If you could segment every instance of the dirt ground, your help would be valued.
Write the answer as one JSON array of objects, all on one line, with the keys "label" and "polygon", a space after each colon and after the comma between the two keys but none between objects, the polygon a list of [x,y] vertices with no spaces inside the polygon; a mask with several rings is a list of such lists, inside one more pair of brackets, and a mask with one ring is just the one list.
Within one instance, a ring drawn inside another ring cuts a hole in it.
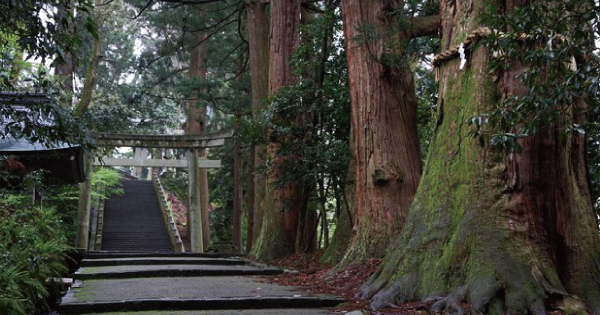
[{"label": "dirt ground", "polygon": [[319,262],[322,252],[317,252],[313,254],[301,254],[289,256],[277,260],[267,261],[268,264],[277,266],[287,269],[297,270],[299,273],[287,273],[271,277],[265,277],[266,281],[272,282],[283,285],[298,287],[310,292],[335,295],[343,297],[347,302],[334,309],[331,313],[344,313],[355,310],[361,310],[368,314],[382,315],[401,314],[427,314],[424,310],[428,306],[421,303],[413,303],[405,304],[393,309],[387,309],[375,311],[370,310],[368,300],[361,299],[357,297],[357,293],[361,285],[366,282],[371,275],[375,272],[381,263],[381,259],[371,259],[364,263],[351,266],[345,270],[340,271],[336,271],[330,266],[324,266]]}]

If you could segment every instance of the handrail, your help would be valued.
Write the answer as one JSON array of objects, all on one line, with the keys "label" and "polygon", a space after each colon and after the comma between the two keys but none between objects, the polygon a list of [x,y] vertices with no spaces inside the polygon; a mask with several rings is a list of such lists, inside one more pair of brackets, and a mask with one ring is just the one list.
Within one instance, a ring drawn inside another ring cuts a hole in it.
[{"label": "handrail", "polygon": [[[104,211],[105,199],[101,197],[93,198],[91,205],[95,211],[91,213],[90,218],[90,235],[88,247],[88,250],[101,250],[102,237],[103,231],[104,215]],[[99,187],[101,195],[103,195],[105,191],[105,186]]]},{"label": "handrail", "polygon": [[97,251],[101,250],[102,246],[103,227],[104,219],[104,214],[105,200],[103,197],[98,203],[97,227],[96,230],[94,246],[94,250],[98,250]]},{"label": "handrail", "polygon": [[152,179],[157,196],[159,200],[160,207],[168,230],[171,241],[174,247],[176,252],[185,252],[184,246],[176,225],[173,214],[172,207],[168,200],[167,194],[160,180],[158,173],[158,168],[152,168]]}]

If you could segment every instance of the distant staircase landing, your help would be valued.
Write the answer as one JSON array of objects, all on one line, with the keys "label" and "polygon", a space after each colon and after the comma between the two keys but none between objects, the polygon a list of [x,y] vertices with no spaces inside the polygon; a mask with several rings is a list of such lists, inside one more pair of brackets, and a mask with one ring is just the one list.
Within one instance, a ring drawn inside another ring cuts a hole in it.
[{"label": "distant staircase landing", "polygon": [[113,196],[105,202],[104,217],[104,223],[102,231],[102,251],[130,251],[170,252],[174,251],[160,208],[157,196],[151,181],[121,180],[125,194],[118,196]]}]

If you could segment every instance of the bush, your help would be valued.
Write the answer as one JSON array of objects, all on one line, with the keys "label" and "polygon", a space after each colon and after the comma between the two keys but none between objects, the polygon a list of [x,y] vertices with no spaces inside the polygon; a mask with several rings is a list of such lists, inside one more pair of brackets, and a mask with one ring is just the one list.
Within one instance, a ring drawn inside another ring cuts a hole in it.
[{"label": "bush", "polygon": [[5,195],[1,197],[0,212],[0,284],[0,314],[7,314],[23,315],[36,314],[50,310],[52,303],[48,303],[48,298],[57,296],[60,291],[59,284],[54,280],[68,274],[65,252],[71,248],[64,234],[59,217],[54,208],[48,207],[36,206],[25,198]]},{"label": "bush", "polygon": [[[79,190],[77,185],[65,185],[61,186],[52,186],[45,189],[44,194],[43,201],[46,205],[50,205],[59,210],[60,219],[63,225],[63,229],[70,244],[74,244],[77,230],[77,218],[79,194]],[[107,199],[112,195],[119,195],[123,194],[123,190],[120,181],[122,177],[117,171],[111,168],[95,168],[92,177],[92,198],[99,199]]]},{"label": "bush", "polygon": [[[35,204],[27,188],[20,191],[0,191],[0,314],[22,315],[41,314],[50,311],[59,296],[61,289],[56,280],[68,274],[67,255],[76,234],[77,201],[80,195],[76,185],[71,186],[54,186],[45,189],[42,205]],[[122,193],[120,186],[120,175],[115,170],[103,168],[94,172],[92,180],[93,198],[106,198],[112,194]],[[30,174],[22,186],[42,188],[37,174]]]}]

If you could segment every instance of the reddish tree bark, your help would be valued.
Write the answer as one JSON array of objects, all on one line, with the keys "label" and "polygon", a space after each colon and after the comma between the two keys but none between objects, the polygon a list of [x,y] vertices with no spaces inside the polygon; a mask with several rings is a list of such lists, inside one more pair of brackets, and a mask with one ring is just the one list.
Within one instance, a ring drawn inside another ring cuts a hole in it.
[{"label": "reddish tree bark", "polygon": [[[277,139],[271,139],[272,142],[268,145],[268,154],[272,162],[268,174],[265,201],[265,210],[260,235],[252,251],[253,255],[263,259],[271,259],[281,257],[295,252],[299,217],[304,198],[303,194],[304,190],[302,183],[288,182],[280,186],[276,185],[276,181],[281,173],[280,167],[285,163],[285,159],[278,155],[280,146]],[[289,61],[293,53],[299,47],[299,32],[298,27],[300,23],[301,7],[301,0],[272,0],[270,8],[270,34],[269,67],[269,94],[273,95],[282,87],[295,83],[296,79],[291,72]]]},{"label": "reddish tree bark", "polygon": [[[266,12],[267,3],[255,1],[246,2],[249,50],[250,60],[251,91],[253,114],[253,120],[258,121],[260,112],[266,107],[265,100],[268,93],[269,53],[269,21]],[[249,188],[247,241],[246,252],[250,251],[260,232],[264,207],[264,203],[266,184],[266,178],[263,173],[263,169],[265,165],[266,146],[253,144],[250,149],[250,163],[252,179]]]},{"label": "reddish tree bark", "polygon": [[[399,56],[403,53],[403,44],[395,46],[391,43],[405,43],[409,38],[408,30],[388,31],[393,27],[391,11],[402,7],[403,1],[372,1],[342,0],[345,38],[346,38],[350,93],[352,105],[352,120],[354,144],[354,154],[356,161],[356,207],[351,244],[341,265],[358,262],[369,257],[381,257],[393,237],[399,233],[418,185],[421,169],[416,114],[417,104],[412,73],[405,67],[391,64],[388,60],[391,54]],[[372,26],[378,34],[367,34],[360,28],[366,25]]]}]

